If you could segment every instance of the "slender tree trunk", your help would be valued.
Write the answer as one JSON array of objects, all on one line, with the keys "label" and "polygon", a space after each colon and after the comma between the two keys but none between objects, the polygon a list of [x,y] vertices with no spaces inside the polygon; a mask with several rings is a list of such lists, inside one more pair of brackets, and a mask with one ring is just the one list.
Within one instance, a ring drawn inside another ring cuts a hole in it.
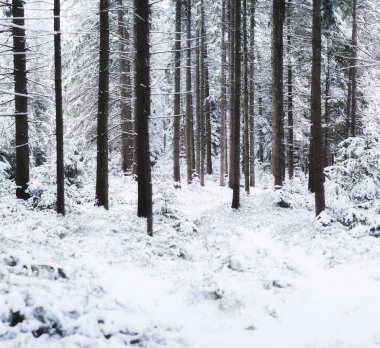
[{"label": "slender tree trunk", "polygon": [[230,62],[229,71],[230,75],[229,79],[230,97],[230,133],[229,137],[230,147],[229,152],[230,150],[229,173],[229,186],[232,190],[234,181],[234,165],[233,161],[234,155],[234,134],[235,124],[234,126],[235,119],[234,114],[235,116],[235,99],[234,95],[235,91],[235,70],[234,66],[235,62],[235,7],[234,2],[230,0],[229,10],[229,34],[230,38],[229,43],[229,49]]},{"label": "slender tree trunk", "polygon": [[208,58],[207,35],[205,24],[204,6],[202,6],[202,19],[203,23],[202,28],[203,33],[202,35],[204,39],[203,44],[204,70],[204,94],[205,122],[205,126],[206,158],[206,173],[210,175],[213,173],[212,162],[212,137],[211,114],[210,94],[209,79]]},{"label": "slender tree trunk", "polygon": [[248,194],[250,191],[250,157],[249,134],[250,127],[249,116],[249,101],[248,78],[248,57],[247,18],[247,0],[243,0],[243,109],[244,125],[243,132],[244,130],[243,138],[244,156],[243,160],[244,164],[245,190]]},{"label": "slender tree trunk", "polygon": [[275,188],[282,187],[285,173],[284,135],[284,122],[283,99],[283,29],[285,13],[285,0],[273,0],[273,15],[272,38],[272,94],[273,92],[272,102],[272,170],[275,180]]},{"label": "slender tree trunk", "polygon": [[193,169],[192,141],[193,137],[192,130],[192,121],[193,117],[192,112],[192,98],[191,67],[191,0],[187,0],[186,6],[187,14],[187,48],[186,71],[186,146],[187,168],[187,181],[189,185],[192,181]]},{"label": "slender tree trunk", "polygon": [[200,38],[200,32],[199,27],[196,32],[196,38],[197,36],[196,45],[196,70],[195,74],[196,78],[196,132],[195,136],[196,150],[195,148],[196,154],[196,171],[198,178],[200,178],[201,170],[201,79],[200,74],[201,68],[200,45],[201,45]]},{"label": "slender tree trunk", "polygon": [[60,0],[54,0],[54,33],[55,31],[54,40],[54,48],[55,70],[55,89],[56,123],[56,148],[57,160],[56,164],[57,178],[57,201],[56,205],[57,213],[65,215],[65,198],[64,179],[65,175],[64,170],[64,149],[63,126],[63,117],[62,94],[62,69],[61,46],[60,12]]},{"label": "slender tree trunk", "polygon": [[24,1],[20,0],[12,0],[12,11],[14,28],[12,26],[13,44],[13,49],[14,53],[13,58],[14,66],[15,98],[14,96],[15,103],[16,143],[16,186],[17,184],[16,194],[17,198],[27,200],[30,196],[27,191],[29,180],[29,148],[28,125],[28,103],[27,80],[26,57],[26,36],[24,26],[25,22],[24,17]]},{"label": "slender tree trunk", "polygon": [[255,40],[255,14],[256,0],[251,0],[250,9],[250,50],[249,57],[250,65],[249,72],[250,70],[250,75],[249,79],[250,83],[249,92],[250,90],[249,99],[249,120],[250,124],[249,135],[250,140],[249,141],[250,147],[249,152],[250,152],[249,156],[250,186],[253,187],[255,186],[255,145],[254,141],[255,139],[254,135],[255,131],[255,118],[254,114],[255,108],[254,102],[255,94],[255,68],[254,64]]},{"label": "slender tree trunk", "polygon": [[175,182],[179,183],[181,179],[180,178],[180,118],[179,116],[181,112],[180,106],[181,98],[181,0],[176,0],[176,23],[175,46],[175,61],[174,84],[174,115],[175,115],[173,123],[173,178]]},{"label": "slender tree trunk", "polygon": [[151,94],[150,79],[150,48],[149,43],[150,19],[149,0],[134,0],[135,20],[135,28],[134,32],[136,53],[135,66],[135,109],[137,137],[137,165],[138,187],[138,217],[147,217],[147,229],[148,235],[153,236],[152,197],[152,187],[149,136],[150,98]]},{"label": "slender tree trunk", "polygon": [[131,94],[131,77],[130,79],[131,72],[130,61],[128,55],[128,51],[129,33],[126,22],[124,18],[126,13],[122,0],[117,0],[118,10],[117,8],[118,18],[119,52],[120,76],[120,110],[121,132],[121,147],[122,169],[125,174],[132,174],[133,159],[134,135],[131,102],[132,99]]},{"label": "slender tree trunk", "polygon": [[319,215],[325,208],[324,176],[323,169],[324,169],[322,132],[321,121],[322,116],[321,113],[321,0],[313,0],[313,16],[312,45],[313,49],[312,68],[311,108],[311,120],[312,122],[311,129],[313,148],[314,174],[315,196],[315,203],[316,215]]},{"label": "slender tree trunk", "polygon": [[234,96],[234,110],[233,117],[234,121],[233,134],[233,159],[232,157],[233,165],[233,172],[234,176],[233,185],[233,193],[232,208],[237,210],[240,206],[240,135],[240,105],[241,97],[240,99],[241,87],[241,0],[237,0],[233,3],[234,11],[234,18],[235,16],[234,25],[235,42],[234,49]]},{"label": "slender tree trunk", "polygon": [[349,70],[348,74],[349,74],[348,78],[347,95],[347,104],[346,109],[347,107],[347,113],[345,125],[345,136],[346,140],[350,135],[350,131],[351,125],[350,126],[351,120],[351,112],[352,92],[352,69],[350,66]]},{"label": "slender tree trunk", "polygon": [[330,46],[330,40],[331,39],[327,38],[327,60],[326,67],[325,100],[325,119],[324,138],[325,160],[325,167],[332,165],[331,160],[330,137],[330,98],[331,100],[330,92],[331,94],[330,87],[331,84],[330,77],[331,51]]},{"label": "slender tree trunk", "polygon": [[[259,148],[258,152],[259,160],[262,164],[264,161],[264,136],[262,126],[259,130]],[[260,95],[258,99],[259,113],[259,118],[262,119],[263,117],[263,101],[261,87],[259,91]]]},{"label": "slender tree trunk", "polygon": [[220,186],[225,186],[226,154],[226,80],[225,76],[226,58],[225,30],[226,26],[226,0],[222,0],[222,22],[221,45],[221,122],[220,149],[221,149],[220,158]]},{"label": "slender tree trunk", "polygon": [[352,21],[353,21],[352,28],[352,48],[351,71],[352,71],[351,78],[352,79],[351,86],[352,90],[351,91],[351,116],[350,133],[352,137],[355,137],[357,133],[357,0],[353,0],[353,4]]},{"label": "slender tree trunk", "polygon": [[288,116],[288,175],[290,180],[293,179],[294,171],[294,150],[293,115],[293,75],[291,55],[292,40],[291,39],[291,8],[292,4],[291,0],[288,1],[287,22],[287,49],[288,63],[287,80],[288,94],[287,98]]},{"label": "slender tree trunk", "polygon": [[201,20],[200,26],[201,24],[200,34],[201,38],[200,39],[200,89],[199,93],[200,101],[200,147],[200,181],[202,187],[205,183],[205,159],[206,155],[205,146],[205,100],[205,75],[204,44],[205,46],[204,39],[204,12],[203,8],[204,4],[203,0],[201,0]]},{"label": "slender tree trunk", "polygon": [[109,206],[108,197],[108,125],[109,103],[109,52],[110,48],[109,33],[109,0],[100,0],[100,36],[99,71],[98,113],[97,122],[97,165],[96,188],[96,204],[103,207],[108,210]]}]

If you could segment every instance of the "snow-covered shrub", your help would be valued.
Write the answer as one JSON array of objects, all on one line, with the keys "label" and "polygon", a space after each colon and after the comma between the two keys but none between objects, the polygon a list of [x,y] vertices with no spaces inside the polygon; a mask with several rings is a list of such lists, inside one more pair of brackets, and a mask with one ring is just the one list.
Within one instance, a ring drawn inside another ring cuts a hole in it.
[{"label": "snow-covered shrub", "polygon": [[274,204],[279,207],[284,208],[296,208],[305,207],[309,209],[312,208],[309,200],[309,196],[307,188],[307,180],[305,176],[300,174],[299,176],[295,177],[291,180],[286,180],[282,188],[274,192]]},{"label": "snow-covered shrub", "polygon": [[362,137],[355,137],[347,139],[340,144],[340,156],[337,160],[337,164],[326,169],[325,171],[327,179],[326,184],[326,190],[328,210],[328,214],[335,220],[350,228],[362,225],[369,226],[370,230],[380,225],[379,213],[380,207],[380,135],[374,128],[367,128]]},{"label": "snow-covered shrub", "polygon": [[84,169],[84,158],[75,146],[71,146],[69,150],[65,154],[65,177],[71,185],[74,185],[78,187],[81,187],[83,183]]}]

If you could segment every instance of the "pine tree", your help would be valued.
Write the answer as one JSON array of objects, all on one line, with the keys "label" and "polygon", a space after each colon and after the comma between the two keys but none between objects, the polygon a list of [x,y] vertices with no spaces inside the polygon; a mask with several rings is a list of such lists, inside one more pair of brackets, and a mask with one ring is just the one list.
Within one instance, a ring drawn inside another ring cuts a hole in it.
[{"label": "pine tree", "polygon": [[315,199],[315,207],[316,215],[319,215],[325,208],[324,175],[324,154],[322,136],[322,130],[321,121],[322,117],[321,112],[321,0],[313,0],[313,15],[312,38],[312,48],[313,54],[312,58],[311,103],[311,139],[313,152],[311,154],[313,160]]},{"label": "pine tree", "polygon": [[16,195],[18,199],[28,199],[30,195],[27,191],[29,180],[29,149],[28,106],[27,76],[26,59],[26,35],[24,27],[25,22],[24,5],[24,0],[12,0],[13,27],[12,28],[13,44],[14,80],[15,86],[14,90],[15,94],[14,99],[15,103],[16,133],[16,186],[17,184]]},{"label": "pine tree", "polygon": [[64,158],[63,117],[62,94],[62,68],[61,45],[60,11],[60,0],[54,0],[54,33],[55,31],[54,39],[55,83],[56,120],[56,145],[57,161],[56,165],[57,175],[57,201],[56,205],[57,213],[65,215],[65,193],[64,182],[65,178],[64,165]]},{"label": "pine tree", "polygon": [[181,95],[181,0],[176,0],[176,16],[175,20],[176,22],[175,29],[176,27],[175,40],[175,53],[174,51],[175,59],[174,86],[174,110],[173,133],[173,178],[176,183],[178,183],[181,181],[180,174],[180,133]]},{"label": "pine tree", "polygon": [[134,0],[135,21],[134,32],[136,56],[135,57],[135,107],[136,129],[136,144],[137,166],[138,194],[138,209],[137,216],[147,218],[147,229],[148,235],[153,236],[152,197],[151,167],[150,158],[149,134],[150,100],[151,93],[150,80],[150,48],[149,43],[150,19],[149,0]]},{"label": "pine tree", "polygon": [[234,28],[234,62],[233,66],[234,70],[233,105],[233,126],[232,130],[233,134],[232,144],[233,148],[233,156],[231,160],[233,163],[233,191],[232,208],[237,209],[240,207],[240,124],[241,80],[241,0],[237,0],[232,3],[234,22],[233,20]]},{"label": "pine tree", "polygon": [[283,98],[283,30],[285,14],[285,0],[273,0],[273,14],[272,37],[272,121],[272,170],[275,180],[275,187],[282,187],[285,174],[284,133],[284,121]]},{"label": "pine tree", "polygon": [[97,155],[96,190],[96,201],[97,205],[102,206],[106,209],[109,209],[108,195],[108,125],[109,103],[109,54],[110,49],[109,26],[109,0],[100,0],[99,25],[100,32],[99,65],[99,81],[98,104],[97,131]]}]

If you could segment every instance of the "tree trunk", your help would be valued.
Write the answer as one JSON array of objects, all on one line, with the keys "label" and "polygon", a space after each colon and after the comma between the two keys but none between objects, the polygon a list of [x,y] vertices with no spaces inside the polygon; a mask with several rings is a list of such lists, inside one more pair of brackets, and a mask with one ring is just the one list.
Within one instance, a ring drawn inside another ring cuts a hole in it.
[{"label": "tree trunk", "polygon": [[110,48],[109,33],[109,0],[100,0],[100,10],[99,14],[100,25],[99,29],[100,33],[99,70],[99,81],[98,104],[97,131],[97,165],[96,188],[96,204],[103,207],[108,210],[109,206],[108,197],[108,125],[109,103],[109,52]]},{"label": "tree trunk", "polygon": [[353,21],[352,28],[352,49],[351,70],[352,72],[351,77],[352,81],[351,82],[351,114],[350,133],[352,137],[355,137],[357,133],[357,0],[353,0],[353,4],[352,21]]},{"label": "tree trunk", "polygon": [[131,104],[132,97],[131,96],[131,68],[127,50],[128,50],[129,32],[124,17],[126,13],[122,0],[117,0],[119,46],[120,82],[120,110],[121,132],[121,146],[122,168],[124,174],[131,174],[132,172],[133,160],[134,134]]},{"label": "tree trunk", "polygon": [[150,158],[149,133],[150,101],[151,92],[150,81],[150,50],[149,41],[150,19],[149,0],[134,0],[135,20],[135,27],[134,33],[136,54],[135,65],[135,105],[136,125],[137,165],[138,187],[138,217],[147,217],[147,229],[148,235],[153,236],[152,197],[151,167]]},{"label": "tree trunk", "polygon": [[248,58],[247,17],[247,0],[243,0],[243,115],[244,119],[243,136],[243,146],[244,150],[243,155],[244,170],[245,184],[245,190],[248,194],[250,191],[250,157],[249,134],[250,127],[249,116],[249,102],[248,79]]},{"label": "tree trunk", "polygon": [[192,98],[191,67],[191,0],[187,0],[186,6],[187,12],[187,48],[186,71],[186,149],[187,171],[187,181],[189,185],[192,181],[193,169],[193,159],[192,148],[193,140],[192,125],[193,121],[192,106]]},{"label": "tree trunk", "polygon": [[313,0],[313,18],[312,41],[313,54],[312,61],[312,71],[311,104],[311,122],[312,120],[311,130],[313,149],[312,153],[314,166],[315,206],[317,217],[325,208],[324,177],[323,169],[324,169],[322,133],[321,120],[321,40],[321,0]]},{"label": "tree trunk", "polygon": [[175,61],[174,84],[174,110],[173,133],[173,178],[176,183],[179,183],[181,179],[180,178],[180,115],[181,111],[180,107],[181,97],[181,0],[176,0],[176,19],[175,50]]},{"label": "tree trunk", "polygon": [[199,92],[200,104],[200,114],[199,118],[200,134],[200,183],[203,187],[205,183],[205,158],[206,154],[205,149],[205,92],[205,77],[204,44],[205,46],[204,39],[204,12],[203,7],[204,5],[203,0],[201,0],[201,13],[200,48],[200,88]]},{"label": "tree trunk", "polygon": [[330,104],[331,94],[330,96],[331,91],[330,71],[331,57],[330,40],[331,39],[327,38],[327,59],[326,68],[325,101],[325,119],[324,138],[325,160],[325,167],[330,166],[332,163],[331,159],[330,136]]},{"label": "tree trunk", "polygon": [[250,51],[249,55],[250,67],[249,69],[250,73],[250,77],[249,79],[250,83],[249,92],[250,90],[249,99],[249,120],[250,124],[249,135],[250,140],[249,141],[250,147],[249,152],[250,152],[249,156],[250,186],[253,187],[255,186],[255,145],[254,141],[255,139],[254,135],[255,131],[255,118],[254,114],[255,108],[254,102],[255,92],[255,69],[254,62],[255,40],[255,12],[256,0],[251,0],[250,11]]},{"label": "tree trunk", "polygon": [[222,22],[221,45],[221,122],[220,149],[220,186],[225,186],[226,154],[226,80],[225,76],[226,58],[225,30],[226,26],[226,0],[222,0]]},{"label": "tree trunk", "polygon": [[16,186],[17,184],[16,194],[17,198],[27,200],[30,196],[27,191],[29,182],[29,148],[28,125],[28,102],[27,81],[26,58],[26,39],[24,25],[24,1],[20,0],[12,0],[12,11],[14,28],[12,26],[13,46],[14,77],[15,87],[15,115],[16,131]]},{"label": "tree trunk", "polygon": [[288,63],[287,80],[288,94],[287,98],[288,124],[288,175],[290,180],[294,179],[293,178],[294,172],[294,135],[293,128],[294,124],[293,119],[293,75],[291,55],[292,40],[291,39],[291,8],[292,4],[291,0],[288,1],[287,22],[287,49]]},{"label": "tree trunk", "polygon": [[205,122],[205,126],[206,158],[206,173],[210,175],[213,173],[212,162],[212,137],[211,114],[210,94],[209,79],[208,58],[207,35],[205,24],[204,6],[202,6],[202,30],[203,32],[202,37],[204,38],[203,44],[204,70],[204,94]]},{"label": "tree trunk", "polygon": [[284,155],[284,122],[283,99],[283,29],[285,13],[285,0],[273,0],[273,16],[272,39],[272,113],[272,170],[275,180],[275,187],[278,188],[282,186],[285,174]]},{"label": "tree trunk", "polygon": [[[259,160],[262,164],[264,161],[264,136],[262,126],[259,130],[259,137],[258,135],[259,141],[259,145],[258,154]],[[258,104],[259,110],[258,109],[259,114],[259,119],[262,120],[263,118],[263,104],[262,89],[260,85],[258,86],[259,90]]]},{"label": "tree trunk", "polygon": [[234,93],[233,95],[234,99],[233,118],[234,122],[233,129],[233,156],[232,160],[233,164],[233,193],[232,208],[237,210],[240,206],[240,135],[240,109],[241,77],[241,0],[236,0],[232,5],[234,16],[234,33],[235,37],[234,39],[235,43],[234,48]]},{"label": "tree trunk", "polygon": [[229,72],[230,104],[230,129],[229,140],[230,144],[229,155],[230,160],[229,163],[229,186],[232,190],[234,179],[234,165],[233,161],[234,155],[234,143],[233,145],[234,137],[234,133],[235,125],[234,127],[235,117],[234,119],[235,108],[234,104],[235,100],[234,96],[235,88],[235,69],[234,67],[235,61],[235,7],[233,1],[229,1],[229,9],[230,7],[229,16],[229,38],[230,36],[229,45],[229,58],[230,62],[229,67],[230,71]]},{"label": "tree trunk", "polygon": [[61,46],[60,12],[60,0],[54,0],[54,33],[55,31],[54,40],[54,49],[55,71],[55,89],[56,123],[56,148],[57,160],[56,164],[57,178],[57,200],[56,207],[57,213],[64,215],[65,213],[65,196],[64,179],[65,175],[64,168],[64,149],[63,126],[63,117],[62,94],[62,69]]},{"label": "tree trunk", "polygon": [[196,42],[196,71],[195,73],[196,81],[196,126],[195,143],[196,149],[195,148],[196,155],[196,171],[198,178],[200,178],[201,172],[201,78],[200,76],[201,66],[200,47],[201,43],[199,38],[200,36],[200,31],[201,30],[197,29],[196,34],[197,39]]}]

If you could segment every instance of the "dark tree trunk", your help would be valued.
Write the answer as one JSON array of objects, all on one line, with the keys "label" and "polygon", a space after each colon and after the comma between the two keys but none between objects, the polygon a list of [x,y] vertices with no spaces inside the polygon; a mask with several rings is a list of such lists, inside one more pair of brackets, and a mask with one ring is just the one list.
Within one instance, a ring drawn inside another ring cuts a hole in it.
[{"label": "dark tree trunk", "polygon": [[233,148],[233,156],[232,160],[233,164],[233,193],[232,208],[237,209],[240,207],[240,135],[240,105],[241,97],[240,99],[241,87],[241,0],[236,0],[232,5],[234,8],[234,33],[235,37],[234,39],[235,43],[234,48],[234,87],[233,118],[234,122],[233,129],[233,140],[232,144]]},{"label": "dark tree trunk", "polygon": [[221,150],[220,155],[220,185],[223,186],[225,185],[226,156],[226,78],[225,76],[226,58],[225,30],[226,26],[226,0],[222,0],[222,21],[221,44],[221,111],[221,124],[220,147]]},{"label": "dark tree trunk", "polygon": [[331,91],[330,71],[331,57],[330,40],[331,39],[327,38],[327,59],[326,68],[325,101],[325,119],[324,138],[325,160],[325,167],[330,166],[332,163],[331,159],[330,136],[330,104],[331,94],[330,96]]},{"label": "dark tree trunk", "polygon": [[120,75],[120,110],[121,132],[121,147],[122,169],[125,174],[132,174],[133,159],[134,135],[131,102],[132,99],[131,94],[131,68],[128,53],[129,32],[127,26],[127,24],[124,18],[126,13],[122,0],[117,0],[118,10],[117,8],[118,16],[119,53]]},{"label": "dark tree trunk", "polygon": [[357,0],[353,0],[352,25],[352,47],[351,70],[351,89],[352,87],[351,94],[351,113],[350,132],[350,136],[355,137],[357,133]]},{"label": "dark tree trunk", "polygon": [[[259,160],[262,164],[264,161],[264,136],[262,128],[260,128],[259,131],[259,145],[258,154]],[[259,118],[262,119],[263,115],[263,101],[261,87],[259,91],[260,95],[258,99],[259,114]]]},{"label": "dark tree trunk", "polygon": [[196,69],[195,73],[196,87],[195,86],[196,94],[196,125],[195,144],[196,150],[195,148],[196,156],[196,171],[198,178],[200,178],[201,168],[201,109],[201,83],[200,72],[201,68],[200,63],[201,58],[200,57],[200,45],[201,45],[199,37],[200,37],[200,31],[201,30],[197,29],[196,34],[197,39],[196,40]]},{"label": "dark tree trunk", "polygon": [[106,209],[109,209],[108,194],[108,125],[109,103],[109,47],[110,43],[109,38],[109,0],[100,0],[100,29],[99,74],[98,112],[97,123],[97,165],[96,188],[96,201],[97,205],[102,206]]},{"label": "dark tree trunk", "polygon": [[151,165],[150,160],[149,131],[150,103],[151,90],[150,83],[150,52],[149,41],[150,21],[149,0],[134,0],[135,20],[134,34],[136,54],[135,65],[135,105],[136,125],[137,165],[138,187],[138,217],[147,217],[147,229],[148,235],[153,236],[152,198]]},{"label": "dark tree trunk", "polygon": [[181,99],[181,0],[176,0],[176,23],[175,46],[175,60],[174,83],[174,110],[173,133],[173,178],[176,183],[180,183],[180,125]]},{"label": "dark tree trunk", "polygon": [[191,67],[191,0],[187,0],[186,6],[187,18],[187,52],[186,67],[186,149],[187,171],[187,181],[189,185],[192,181],[193,171],[193,155],[192,151],[193,145],[193,134],[192,130],[193,118],[192,102],[192,98]]},{"label": "dark tree trunk", "polygon": [[55,70],[55,89],[56,123],[56,150],[57,160],[56,164],[57,178],[57,198],[56,209],[58,214],[65,214],[65,198],[64,179],[65,175],[64,170],[64,153],[63,122],[62,90],[62,69],[61,46],[60,12],[60,0],[54,0],[54,29],[55,33],[54,38],[54,48]]},{"label": "dark tree trunk", "polygon": [[275,187],[282,187],[285,175],[285,165],[284,142],[284,122],[283,99],[283,29],[285,13],[285,0],[273,0],[273,15],[272,38],[272,94],[273,92],[272,102],[272,170],[275,180]]},{"label": "dark tree trunk", "polygon": [[229,60],[230,62],[229,67],[230,71],[229,72],[230,106],[230,128],[229,141],[230,145],[229,154],[230,161],[229,162],[229,186],[232,190],[234,179],[234,165],[233,161],[234,155],[234,143],[233,145],[234,137],[234,132],[235,126],[234,124],[235,120],[234,116],[235,112],[235,106],[234,104],[235,100],[234,96],[235,88],[235,70],[234,66],[235,62],[235,6],[233,1],[229,1],[229,38],[230,36],[229,45]]},{"label": "dark tree trunk", "polygon": [[205,69],[204,44],[205,46],[204,37],[204,12],[203,7],[204,5],[203,0],[201,0],[201,14],[200,47],[200,83],[199,89],[200,109],[199,123],[200,129],[200,183],[203,187],[205,183],[205,159],[206,155],[205,142],[205,116],[206,112],[205,107]]},{"label": "dark tree trunk", "polygon": [[210,93],[209,81],[208,58],[207,35],[206,31],[205,22],[204,6],[202,6],[202,18],[203,23],[202,28],[203,33],[202,35],[204,39],[203,44],[204,69],[204,97],[205,119],[205,129],[206,135],[205,133],[206,151],[206,173],[210,175],[213,173],[212,162],[212,137],[211,116]]},{"label": "dark tree trunk", "polygon": [[256,0],[251,0],[250,11],[250,48],[249,59],[250,65],[249,72],[250,70],[250,75],[249,79],[250,83],[249,92],[250,90],[249,99],[249,120],[250,124],[249,135],[250,141],[249,139],[250,146],[249,153],[250,161],[249,159],[250,181],[250,186],[253,187],[255,186],[255,145],[254,141],[255,139],[254,135],[255,131],[255,118],[254,114],[255,108],[254,102],[255,92],[255,69],[254,62],[255,40],[255,12]]},{"label": "dark tree trunk", "polygon": [[288,91],[287,95],[288,127],[288,175],[290,180],[293,179],[294,171],[294,147],[293,116],[293,75],[291,55],[292,40],[291,39],[291,8],[292,4],[291,0],[289,0],[288,4],[287,19],[287,50],[288,60],[287,83]]},{"label": "dark tree trunk", "polygon": [[325,208],[324,175],[323,171],[324,169],[324,155],[322,136],[321,117],[321,0],[313,0],[313,16],[312,45],[313,49],[312,68],[311,108],[311,122],[312,120],[311,130],[313,149],[312,153],[314,165],[314,177],[315,199],[315,203],[316,215],[319,215]]},{"label": "dark tree trunk", "polygon": [[12,6],[13,24],[16,26],[12,27],[13,43],[13,49],[14,53],[13,58],[14,64],[15,102],[16,143],[16,186],[17,184],[16,194],[17,198],[26,200],[30,197],[27,191],[29,180],[29,148],[28,125],[28,102],[27,81],[26,58],[26,39],[24,25],[24,1],[20,0],[12,0]]},{"label": "dark tree trunk", "polygon": [[250,127],[249,116],[249,101],[248,78],[248,58],[247,17],[247,0],[243,0],[243,115],[244,119],[243,136],[243,156],[245,184],[245,190],[248,194],[250,191],[250,157],[249,134]]}]

